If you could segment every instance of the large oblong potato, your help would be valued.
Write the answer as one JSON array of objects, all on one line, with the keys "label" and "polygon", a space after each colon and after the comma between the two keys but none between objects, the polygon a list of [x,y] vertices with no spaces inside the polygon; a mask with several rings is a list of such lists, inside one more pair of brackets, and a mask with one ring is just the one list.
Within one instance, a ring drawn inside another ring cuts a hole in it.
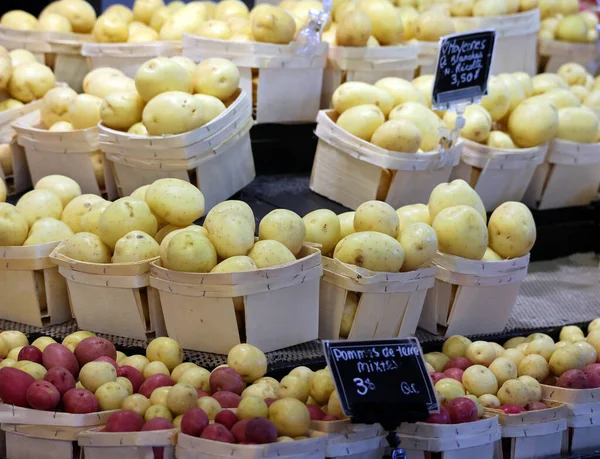
[{"label": "large oblong potato", "polygon": [[20,246],[27,239],[29,227],[25,218],[16,208],[16,207],[8,203],[2,202],[0,205],[0,246]]},{"label": "large oblong potato", "polygon": [[203,225],[206,230],[211,231],[212,223],[215,221],[216,217],[224,213],[231,213],[242,216],[252,228],[252,233],[254,233],[256,228],[256,223],[254,213],[248,204],[242,201],[234,200],[229,200],[219,203],[210,210],[205,219]]},{"label": "large oblong potato", "polygon": [[198,64],[193,81],[193,85],[195,92],[202,94],[214,96],[222,101],[226,101],[237,91],[240,80],[240,75],[239,70],[235,64],[227,59],[217,58],[209,58]]},{"label": "large oblong potato", "polygon": [[147,203],[139,199],[130,197],[125,197],[117,200],[110,204],[102,214],[99,223],[99,235],[103,242],[110,248],[114,248],[117,241],[131,231],[138,230],[142,231],[152,236],[156,235],[158,227],[156,218],[152,213]]},{"label": "large oblong potato", "polygon": [[204,197],[201,191],[196,187],[190,183],[179,179],[169,178],[156,180],[147,190],[145,194],[145,199],[153,213],[172,225],[185,226],[191,225],[194,221],[200,218],[204,215],[205,205]]},{"label": "large oblong potato", "polygon": [[439,250],[442,252],[464,258],[476,260],[481,260],[485,253],[488,246],[488,232],[484,221],[479,213],[472,207],[465,205],[459,205],[443,209],[433,220],[432,226],[437,234]]},{"label": "large oblong potato", "polygon": [[332,97],[332,105],[336,112],[341,115],[347,110],[356,106],[369,104],[377,106],[387,118],[393,107],[394,99],[391,94],[384,90],[363,82],[352,81],[344,83],[336,89]]},{"label": "large oblong potato", "polygon": [[409,120],[405,119],[388,120],[378,128],[373,134],[371,139],[371,143],[387,150],[392,151],[406,153],[415,153],[419,150],[422,140],[421,132],[415,124]]},{"label": "large oblong potato", "polygon": [[404,272],[430,266],[436,254],[438,246],[438,238],[436,233],[431,226],[425,223],[414,223],[409,225],[398,235],[397,239],[401,244],[404,250],[405,256],[404,262],[401,269]]},{"label": "large oblong potato", "polygon": [[24,103],[28,103],[34,100],[44,97],[46,93],[56,86],[56,80],[52,70],[48,67],[42,64],[35,62],[20,65],[14,68],[8,86],[10,94],[16,99]]},{"label": "large oblong potato", "polygon": [[158,57],[145,62],[137,71],[135,77],[135,84],[138,91],[143,100],[147,102],[159,94],[171,91],[179,91],[187,93],[191,93],[193,88],[191,77],[184,67],[176,62],[166,57]]},{"label": "large oblong potato", "polygon": [[68,121],[68,112],[71,102],[77,97],[77,93],[69,87],[56,87],[46,93],[43,99],[41,109],[41,118],[42,122],[45,126],[50,127],[60,121]]},{"label": "large oblong potato", "polygon": [[0,25],[9,28],[20,30],[35,30],[38,21],[36,17],[29,13],[25,11],[21,10],[13,10],[7,12],[3,14],[0,20]]},{"label": "large oblong potato", "polygon": [[536,238],[536,225],[531,212],[524,204],[517,202],[506,202],[495,209],[491,216],[488,227],[489,239],[489,247],[500,256],[504,258],[516,258],[521,257],[529,253],[535,242]]},{"label": "large oblong potato", "polygon": [[339,242],[335,248],[334,257],[340,261],[373,271],[380,272],[399,272],[404,262],[404,250],[401,244],[397,240],[390,236],[385,234],[372,231],[367,231],[350,234]]},{"label": "large oblong potato", "polygon": [[130,263],[150,259],[158,256],[160,252],[160,247],[153,237],[142,231],[134,230],[119,239],[116,243],[112,259],[112,263]]},{"label": "large oblong potato", "polygon": [[102,197],[92,194],[84,194],[74,198],[65,206],[60,219],[72,229],[74,233],[78,233],[82,231],[81,226],[81,220],[82,216],[90,212],[93,206],[98,203],[103,203],[107,202]]},{"label": "large oblong potato", "polygon": [[53,192],[59,196],[64,207],[74,198],[82,194],[79,184],[74,180],[68,177],[60,175],[49,175],[39,180],[35,185],[34,189],[46,189]]},{"label": "large oblong potato", "polygon": [[398,44],[402,40],[403,26],[402,19],[399,12],[392,3],[386,0],[361,0],[357,3],[357,7],[366,13],[371,20],[372,26],[372,34],[382,46],[386,46]]},{"label": "large oblong potato", "polygon": [[242,255],[247,255],[254,244],[254,232],[249,222],[244,216],[234,212],[225,212],[214,216],[209,226],[205,227],[209,234],[209,239],[215,247],[220,258],[225,259],[233,256]]},{"label": "large oblong potato", "polygon": [[326,209],[321,209],[309,213],[303,217],[304,222],[306,229],[305,241],[320,244],[322,254],[327,255],[332,252],[341,238],[341,226],[338,216],[330,210]]},{"label": "large oblong potato", "polygon": [[356,209],[354,217],[353,225],[355,232],[368,231],[375,231],[395,237],[398,235],[399,219],[394,209],[387,203],[380,201],[369,201],[362,204]]},{"label": "large oblong potato", "polygon": [[99,237],[93,234],[81,232],[74,235],[65,240],[61,250],[61,254],[73,259],[86,262],[95,263],[110,263],[111,259],[110,249],[105,245]]},{"label": "large oblong potato", "polygon": [[370,17],[363,11],[357,8],[354,8],[343,15],[337,23],[336,36],[338,46],[362,47],[366,46],[372,31],[372,26]]},{"label": "large oblong potato", "polygon": [[45,217],[60,219],[63,211],[62,201],[58,195],[46,189],[36,189],[26,193],[20,198],[16,205],[17,210],[26,218],[27,222],[30,227],[38,220]]},{"label": "large oblong potato", "polygon": [[306,228],[303,220],[299,215],[289,210],[283,209],[276,209],[265,216],[261,221],[259,225],[259,240],[270,240],[277,241],[281,243],[290,250],[293,255],[297,255],[300,251],[302,247],[306,233]]},{"label": "large oblong potato", "polygon": [[374,86],[387,92],[394,98],[393,106],[395,107],[409,101],[416,102],[428,107],[429,104],[425,96],[410,82],[401,78],[395,77],[386,77],[377,81]]},{"label": "large oblong potato", "polygon": [[127,130],[132,126],[142,120],[142,115],[144,107],[144,103],[138,92],[115,92],[106,97],[103,101],[100,108],[100,116],[103,125],[112,129],[123,130]]},{"label": "large oblong potato", "polygon": [[101,120],[100,111],[103,101],[100,97],[87,94],[80,94],[72,100],[69,106],[67,117],[74,129],[86,129],[96,127]]},{"label": "large oblong potato", "polygon": [[31,227],[28,238],[23,244],[24,246],[28,246],[63,240],[73,235],[73,231],[63,222],[54,218],[46,217],[35,222]]},{"label": "large oblong potato", "polygon": [[389,115],[389,120],[404,119],[411,121],[417,126],[421,133],[422,138],[420,148],[426,152],[432,151],[438,147],[440,139],[442,135],[440,131],[445,127],[441,119],[430,109],[417,102],[412,102],[408,101],[394,108]]},{"label": "large oblong potato", "polygon": [[292,252],[283,244],[277,241],[271,240],[262,240],[255,243],[251,250],[248,253],[248,257],[253,260],[257,267],[261,269],[284,264],[296,261],[296,258]]},{"label": "large oblong potato", "polygon": [[460,205],[467,205],[473,207],[482,217],[485,223],[487,220],[487,216],[484,205],[479,196],[467,182],[461,179],[457,179],[449,183],[443,183],[436,186],[431,193],[428,204],[430,218],[432,222],[439,212],[445,208]]},{"label": "large oblong potato", "polygon": [[193,130],[202,126],[204,118],[203,111],[203,106],[201,102],[193,96],[187,93],[178,91],[170,91],[158,95],[148,102],[143,111],[143,122],[149,134],[154,136],[179,134]]},{"label": "large oblong potato", "polygon": [[369,142],[375,133],[385,122],[385,117],[381,110],[376,105],[358,105],[347,110],[338,117],[336,124],[349,133],[365,141]]}]

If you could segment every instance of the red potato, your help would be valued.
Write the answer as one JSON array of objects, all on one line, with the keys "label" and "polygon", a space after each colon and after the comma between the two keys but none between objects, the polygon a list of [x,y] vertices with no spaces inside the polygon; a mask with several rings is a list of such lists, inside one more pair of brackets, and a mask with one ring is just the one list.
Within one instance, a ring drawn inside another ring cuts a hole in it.
[{"label": "red potato", "polygon": [[267,398],[266,397],[265,402],[267,405],[267,407],[271,407],[269,406],[278,400],[279,399],[275,398]]},{"label": "red potato", "polygon": [[246,428],[248,423],[251,419],[243,419],[236,423],[231,430],[231,431],[238,443],[242,444],[247,442],[246,435]]},{"label": "red potato", "polygon": [[28,406],[26,393],[30,385],[34,383],[35,379],[29,374],[17,369],[9,367],[0,368],[0,398],[5,404],[14,405],[21,407],[26,407]]},{"label": "red potato", "polygon": [[36,381],[28,387],[26,394],[27,401],[30,407],[34,409],[48,411],[54,410],[60,404],[61,395],[57,389],[50,383],[46,381]]},{"label": "red potato", "polygon": [[430,375],[431,378],[434,386],[440,380],[447,377],[444,373],[438,372],[431,372]]},{"label": "red potato", "polygon": [[600,373],[593,373],[587,375],[588,381],[588,388],[596,388],[600,387]]},{"label": "red potato", "polygon": [[221,367],[223,368],[218,368],[211,373],[209,380],[212,393],[214,394],[219,391],[228,391],[240,395],[245,388],[245,384],[241,376],[234,370],[228,367]]},{"label": "red potato", "polygon": [[440,406],[440,413],[434,413],[430,414],[429,418],[425,421],[426,423],[439,424],[451,424],[451,418],[448,410],[444,406]]},{"label": "red potato", "polygon": [[516,405],[504,405],[499,408],[499,409],[503,411],[506,414],[519,414],[526,411],[523,407]]},{"label": "red potato", "polygon": [[237,422],[238,422],[238,418],[234,412],[227,410],[223,410],[216,415],[214,422],[220,424],[224,426],[230,431]]},{"label": "red potato", "polygon": [[236,443],[235,438],[231,432],[224,426],[218,423],[214,423],[207,426],[203,431],[200,438],[226,443]]},{"label": "red potato", "polygon": [[97,412],[99,411],[99,402],[92,392],[82,389],[75,388],[70,390],[64,394],[62,401],[65,411],[72,414],[85,414]]},{"label": "red potato", "polygon": [[160,387],[168,386],[172,386],[176,383],[168,376],[163,374],[156,374],[147,379],[146,379],[139,389],[139,393],[149,398],[154,390]]},{"label": "red potato", "polygon": [[206,396],[210,397],[211,395],[207,392],[201,389],[197,389],[197,391],[198,399],[199,399]]},{"label": "red potato", "polygon": [[259,444],[263,444],[274,443],[277,439],[278,436],[277,429],[272,422],[265,418],[254,418],[250,419],[246,427],[246,438],[248,442]]},{"label": "red potato", "polygon": [[548,407],[545,403],[538,401],[536,402],[532,402],[526,405],[526,407],[525,407],[527,411],[535,411],[539,410],[548,409]]},{"label": "red potato", "polygon": [[57,367],[61,367],[67,369],[75,377],[77,377],[80,368],[76,356],[65,346],[58,343],[52,343],[46,347],[43,353],[43,366],[48,370]]},{"label": "red potato", "polygon": [[334,421],[338,421],[340,420],[337,416],[331,415],[327,415],[321,420],[324,421],[329,422]]},{"label": "red potato", "polygon": [[307,405],[307,409],[308,409],[310,415],[310,419],[318,421],[322,420],[325,416],[325,414],[322,410],[322,409],[316,406],[312,405]]},{"label": "red potato", "polygon": [[454,358],[453,358],[445,364],[444,368],[444,372],[449,369],[454,368],[458,368],[464,371],[472,365],[471,361],[468,358],[464,357],[456,357]]},{"label": "red potato", "polygon": [[446,377],[454,379],[462,383],[462,377],[464,372],[462,369],[458,368],[452,368],[445,370],[443,373]]},{"label": "red potato", "polygon": [[205,411],[200,408],[191,408],[184,414],[181,423],[181,430],[184,434],[196,437],[200,437],[203,432],[209,424],[209,420],[208,416]]},{"label": "red potato", "polygon": [[128,379],[132,384],[133,389],[133,393],[137,393],[144,382],[144,378],[141,372],[134,367],[125,365],[126,366],[120,366],[117,370],[117,377],[124,377]]},{"label": "red potato", "polygon": [[235,393],[227,391],[220,391],[215,393],[212,397],[218,401],[222,408],[237,408],[242,398],[241,396]]},{"label": "red potato", "polygon": [[600,363],[594,363],[586,366],[582,371],[588,375],[596,373],[600,373]]},{"label": "red potato", "polygon": [[452,400],[446,404],[446,408],[449,412],[452,424],[457,424],[476,421],[478,412],[476,404],[468,398],[464,397],[459,397]]},{"label": "red potato", "polygon": [[81,367],[88,363],[93,361],[103,356],[109,357],[114,361],[116,361],[117,357],[115,346],[109,341],[99,337],[94,336],[85,339],[76,346],[74,353]]},{"label": "red potato", "polygon": [[574,389],[584,389],[588,388],[588,378],[586,374],[581,370],[571,369],[562,374],[559,378],[557,382],[557,386],[560,387]]},{"label": "red potato", "polygon": [[18,358],[19,361],[24,361],[22,360],[31,361],[37,363],[41,365],[42,363],[42,351],[36,347],[31,345],[29,345],[24,347],[19,351]]},{"label": "red potato", "polygon": [[147,431],[166,430],[174,428],[172,423],[167,419],[158,417],[152,419],[144,424],[141,431]]},{"label": "red potato", "polygon": [[107,432],[137,432],[141,431],[145,423],[143,417],[139,414],[130,410],[121,410],[111,415],[108,419],[105,427]]},{"label": "red potato", "polygon": [[52,384],[58,391],[62,397],[65,393],[72,389],[76,388],[76,383],[74,378],[72,374],[66,369],[61,367],[54,367],[45,373],[44,380]]},{"label": "red potato", "polygon": [[98,358],[93,361],[100,362],[106,362],[112,364],[115,369],[118,373],[119,367],[115,361],[111,358],[106,356],[102,356]]}]

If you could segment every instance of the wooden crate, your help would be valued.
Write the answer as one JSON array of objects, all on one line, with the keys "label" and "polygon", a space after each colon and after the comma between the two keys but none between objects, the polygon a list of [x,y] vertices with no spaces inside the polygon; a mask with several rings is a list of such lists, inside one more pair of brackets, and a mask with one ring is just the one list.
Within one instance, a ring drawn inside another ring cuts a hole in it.
[{"label": "wooden crate", "polygon": [[427,290],[434,285],[437,268],[431,267],[404,273],[378,273],[343,263],[338,260],[323,257],[323,277],[321,281],[319,307],[319,339],[340,340],[340,329],[345,305],[349,294],[359,294],[358,306],[348,339],[357,340],[380,339],[413,336],[420,318]]},{"label": "wooden crate", "polygon": [[230,444],[188,436],[180,433],[177,440],[176,455],[177,459],[224,459],[233,457],[243,459],[273,458],[298,459],[324,459],[327,445],[327,437],[320,435],[305,440],[261,445],[248,445]]},{"label": "wooden crate", "polygon": [[92,429],[78,433],[78,443],[82,450],[81,459],[155,459],[155,449],[162,449],[162,459],[175,459],[175,445],[177,444],[178,430],[176,429],[142,432],[116,433],[101,432],[97,429]]},{"label": "wooden crate", "polygon": [[313,191],[352,209],[369,200],[383,200],[395,208],[410,204],[427,202],[434,187],[441,183],[449,182],[452,168],[458,164],[462,147],[460,143],[448,150],[411,154],[388,151],[356,137],[337,126],[336,122],[338,115],[334,110],[318,112],[316,134],[319,139],[312,171],[310,187]]},{"label": "wooden crate", "polygon": [[542,65],[543,72],[556,73],[560,67],[564,64],[572,62],[578,63],[586,68],[595,67],[598,56],[598,48],[596,43],[585,44],[579,43],[574,43],[551,40],[540,40],[538,47],[538,52]]},{"label": "wooden crate", "polygon": [[112,44],[100,43],[84,43],[81,50],[81,54],[87,58],[90,68],[93,69],[104,67],[109,67],[117,69],[123,72],[128,77],[134,78],[139,67],[149,60],[156,57],[171,57],[181,55],[181,43],[173,41],[158,41],[147,43],[116,43]]},{"label": "wooden crate", "polygon": [[86,414],[73,414],[61,412],[42,411],[0,403],[0,424],[10,424],[36,426],[69,427],[84,427],[88,428],[105,424],[108,419],[116,410],[99,412]]},{"label": "wooden crate", "polygon": [[253,94],[253,69],[258,69],[258,79],[256,95],[252,102],[256,109],[256,123],[283,123],[314,122],[319,109],[323,79],[323,71],[326,64],[328,43],[321,43],[315,55],[309,56],[298,54],[302,44],[298,42],[293,42],[287,45],[251,42],[234,42],[226,40],[210,39],[184,34],[183,43],[183,55],[197,62],[210,58],[217,57],[229,59],[238,66],[240,73],[240,86],[247,94]]},{"label": "wooden crate", "polygon": [[537,167],[523,200],[529,207],[542,210],[574,206],[582,206],[590,204],[596,197],[600,183],[600,155],[598,154],[600,143],[584,144],[558,139],[553,139],[549,145],[546,161]]},{"label": "wooden crate", "polygon": [[58,174],[70,177],[80,185],[83,193],[100,195],[102,194],[110,200],[118,198],[114,178],[110,169],[104,162],[103,173],[97,177],[94,164],[97,159],[91,157],[98,154],[103,158],[103,153],[99,151],[99,136],[97,127],[69,132],[50,132],[42,127],[40,110],[36,110],[16,120],[12,125],[17,134],[18,144],[24,148],[33,184],[49,175]]},{"label": "wooden crate", "polygon": [[72,320],[66,283],[51,260],[49,255],[60,242],[51,242],[44,244],[29,246],[2,247],[0,251],[0,289],[2,296],[0,303],[0,318],[37,327],[57,324]]},{"label": "wooden crate", "polygon": [[568,411],[567,417],[568,437],[566,442],[570,453],[583,452],[592,448],[598,448],[600,445],[600,388],[592,389],[570,389],[544,385],[542,383],[542,399],[564,403]]},{"label": "wooden crate", "polygon": [[560,455],[566,445],[564,441],[567,430],[567,421],[568,409],[564,404],[556,402],[547,402],[551,406],[547,409],[508,415],[501,410],[493,409],[486,409],[486,413],[498,416],[502,429],[503,442],[508,442],[506,459],[533,459]]},{"label": "wooden crate", "polygon": [[529,254],[517,259],[493,262],[467,259],[438,252],[433,262],[438,267],[435,284],[427,293],[422,314],[418,325],[432,333],[448,336],[459,334],[463,335],[486,334],[503,331],[511,315],[521,283],[526,276],[529,263]]},{"label": "wooden crate", "polygon": [[46,459],[63,459],[80,458],[79,447],[77,441],[77,435],[81,432],[89,429],[89,427],[70,427],[27,425],[18,425],[2,424],[1,427],[2,432],[5,436],[6,446],[6,457],[13,459],[28,459],[44,457]]},{"label": "wooden crate", "polygon": [[319,250],[305,245],[297,261],[274,267],[245,272],[221,274],[177,272],[163,268],[159,262],[152,263],[150,285],[159,290],[168,336],[178,340],[183,348],[226,355],[232,347],[245,341],[267,352],[314,340],[318,338],[319,300],[319,284],[322,273],[321,254]]},{"label": "wooden crate", "polygon": [[154,259],[131,263],[103,264],[82,262],[67,257],[61,254],[61,245],[58,245],[50,255],[60,274],[66,279],[74,317],[81,329],[112,335],[127,337],[140,340],[166,335],[159,295],[149,284],[149,276],[150,264]]},{"label": "wooden crate", "polygon": [[461,163],[453,170],[451,180],[462,179],[471,185],[483,201],[486,211],[491,212],[501,204],[507,201],[521,201],[531,181],[537,167],[545,161],[548,144],[526,149],[495,149],[463,138],[463,147],[461,155]]},{"label": "wooden crate", "polygon": [[327,63],[323,77],[323,87],[321,97],[321,109],[330,109],[333,94],[339,85],[347,81],[360,81],[372,84],[385,77],[398,77],[411,81],[418,66],[418,46],[413,44],[405,45],[377,47],[329,47]]},{"label": "wooden crate", "polygon": [[380,459],[384,456],[385,449],[388,445],[386,437],[387,434],[380,425],[351,424],[349,420],[343,421],[333,421],[329,422],[319,421],[311,421],[311,430],[327,434],[327,442],[326,457],[330,459],[336,459],[340,458],[349,459]]},{"label": "wooden crate", "polygon": [[51,48],[45,39],[44,32],[36,31],[24,31],[6,27],[0,25],[0,45],[10,51],[16,49],[24,49],[30,51],[41,64],[46,64],[46,53],[51,53]]},{"label": "wooden crate", "polygon": [[398,428],[397,433],[401,441],[401,446],[407,454],[407,459],[425,459],[430,458],[432,453],[439,453],[440,459],[501,459],[497,446],[501,438],[501,429],[497,417],[493,416],[469,423],[444,425],[419,422],[410,424],[404,423]]}]

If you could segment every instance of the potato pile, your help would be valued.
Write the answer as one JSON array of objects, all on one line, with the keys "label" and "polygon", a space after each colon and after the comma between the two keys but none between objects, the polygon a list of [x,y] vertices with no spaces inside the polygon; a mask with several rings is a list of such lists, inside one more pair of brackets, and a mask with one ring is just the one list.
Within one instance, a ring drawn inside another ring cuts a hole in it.
[{"label": "potato pile", "polygon": [[553,40],[570,42],[575,43],[583,43],[596,44],[598,37],[596,26],[598,23],[598,17],[594,12],[588,11],[579,12],[579,2],[576,0],[539,0],[540,4],[539,7],[542,20],[538,36],[540,40],[552,41]]},{"label": "potato pile", "polygon": [[412,82],[394,77],[387,77],[380,80],[373,85],[361,82],[346,82],[338,87],[332,97],[332,104],[336,114],[336,124],[354,136],[392,152],[413,153],[436,150],[442,138],[446,137],[449,133],[440,117],[431,109],[431,87],[434,79],[419,77]]},{"label": "potato pile", "polygon": [[50,3],[40,14],[38,18],[22,10],[15,10],[5,13],[0,20],[0,25],[9,28],[26,31],[38,30],[36,31],[71,33],[88,34],[92,32],[96,21],[96,13],[93,7],[89,3],[84,0],[58,0]]}]

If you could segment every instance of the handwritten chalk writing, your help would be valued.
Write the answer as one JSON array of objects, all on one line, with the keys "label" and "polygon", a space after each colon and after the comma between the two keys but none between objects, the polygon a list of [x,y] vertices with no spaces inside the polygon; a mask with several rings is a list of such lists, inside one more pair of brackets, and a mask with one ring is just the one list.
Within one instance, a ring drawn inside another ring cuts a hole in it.
[{"label": "handwritten chalk writing", "polygon": [[399,368],[397,363],[392,360],[386,360],[382,361],[358,362],[357,366],[359,374],[366,373],[383,373],[393,371]]},{"label": "handwritten chalk writing", "polygon": [[402,391],[405,395],[417,394],[421,393],[420,392],[416,386],[416,384],[410,384],[406,382],[401,382],[400,387]]},{"label": "handwritten chalk writing", "polygon": [[372,391],[376,389],[376,386],[368,378],[364,380],[361,378],[354,378],[353,380],[357,387],[357,393],[362,396],[366,395],[369,391],[370,390]]}]

